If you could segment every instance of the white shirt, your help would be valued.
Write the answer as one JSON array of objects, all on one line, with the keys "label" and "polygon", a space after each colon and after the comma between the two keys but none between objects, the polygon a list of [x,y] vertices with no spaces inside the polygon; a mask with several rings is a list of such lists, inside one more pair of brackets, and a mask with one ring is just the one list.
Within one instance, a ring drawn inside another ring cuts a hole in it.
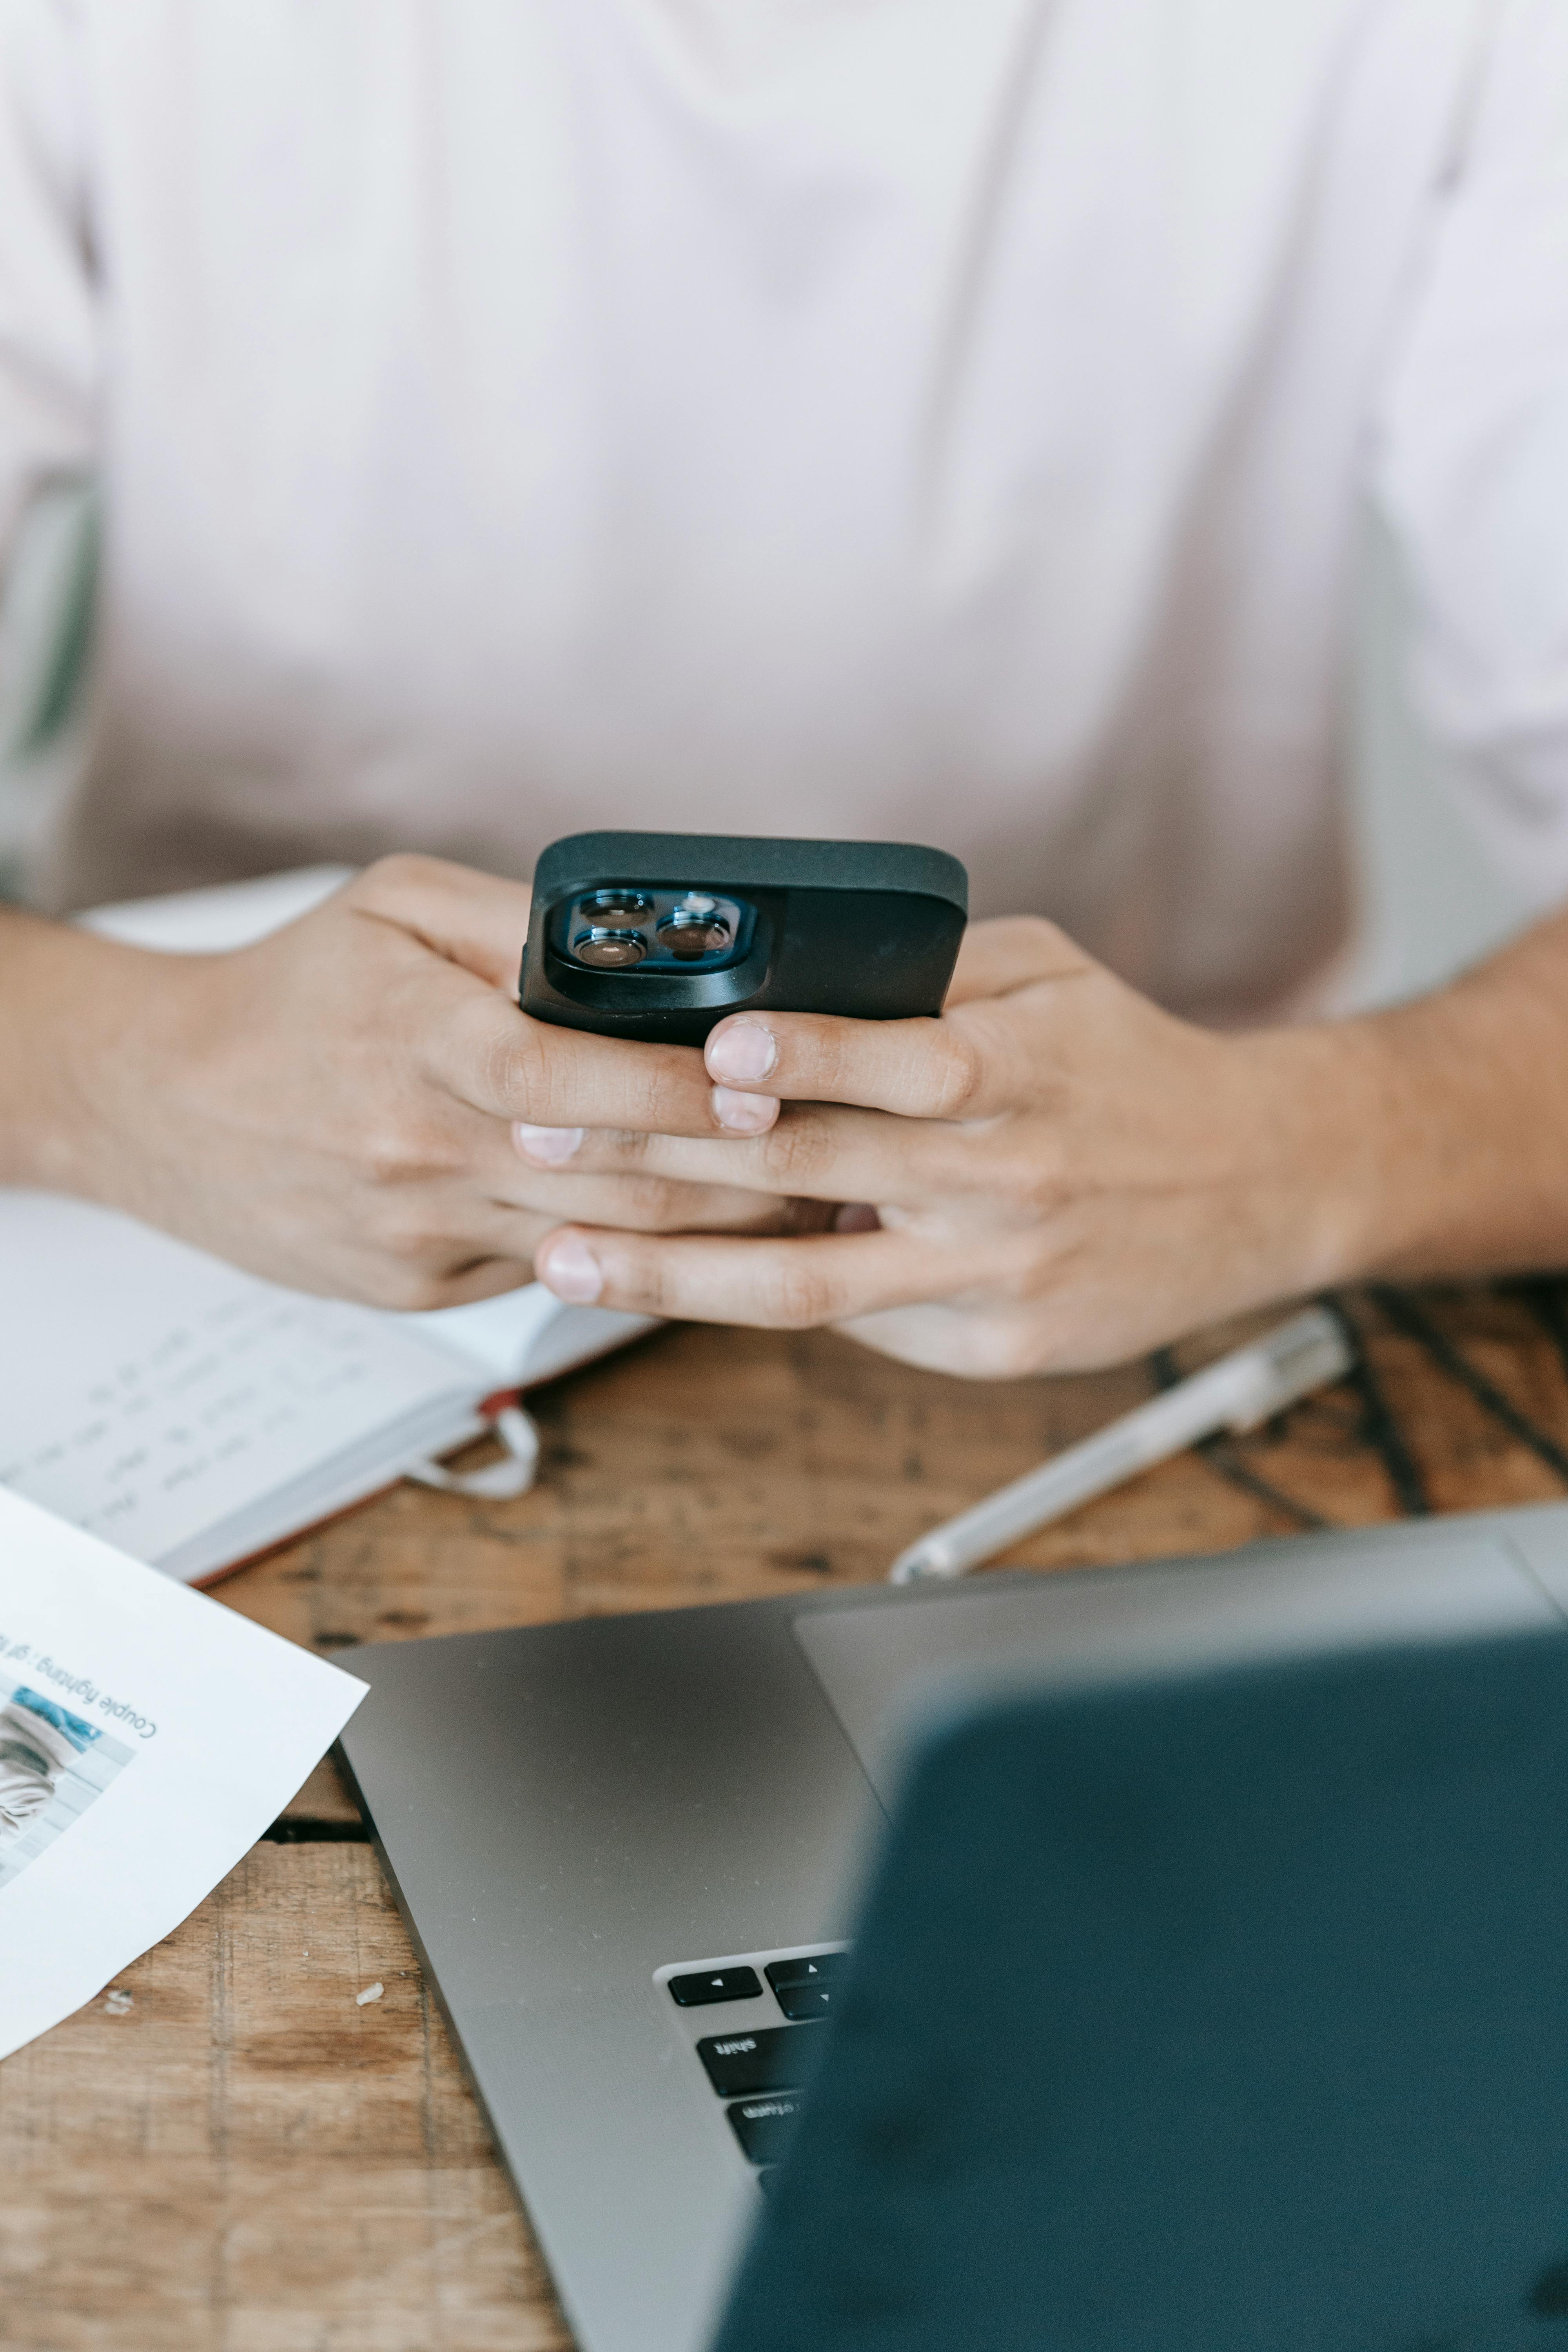
[{"label": "white shirt", "polygon": [[1414,574],[1426,708],[1464,768],[1499,851],[1546,901],[1568,889],[1568,10],[1560,0],[0,0],[0,541],[32,486],[59,469],[100,468],[108,503],[93,756],[41,886],[59,904],[412,845],[520,873],[552,836],[590,824],[912,837],[965,858],[978,910],[1039,909],[1164,1001],[1205,1018],[1246,1018],[1301,999],[1351,925],[1340,773],[1348,561],[1361,498],[1383,503]]}]

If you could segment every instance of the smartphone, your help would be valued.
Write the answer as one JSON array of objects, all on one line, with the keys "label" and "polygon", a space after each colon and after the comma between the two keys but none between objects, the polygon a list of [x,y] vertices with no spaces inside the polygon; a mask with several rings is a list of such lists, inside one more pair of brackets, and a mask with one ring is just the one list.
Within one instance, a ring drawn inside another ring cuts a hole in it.
[{"label": "smartphone", "polygon": [[698,1045],[725,1015],[742,1010],[816,1012],[869,1020],[934,1014],[941,1010],[967,919],[968,875],[960,861],[936,849],[904,844],[602,832],[574,835],[552,844],[538,862],[519,993],[521,1009],[542,1021],[612,1035]]}]

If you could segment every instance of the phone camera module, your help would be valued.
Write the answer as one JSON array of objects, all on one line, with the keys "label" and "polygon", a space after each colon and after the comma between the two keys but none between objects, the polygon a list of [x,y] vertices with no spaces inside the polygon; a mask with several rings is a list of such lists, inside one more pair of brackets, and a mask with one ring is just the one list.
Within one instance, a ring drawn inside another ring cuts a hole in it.
[{"label": "phone camera module", "polygon": [[626,969],[640,963],[647,951],[647,941],[637,930],[595,926],[578,934],[572,942],[572,953],[576,962],[595,970],[615,971]]},{"label": "phone camera module", "polygon": [[700,911],[691,907],[679,908],[658,926],[658,942],[665,951],[684,961],[692,961],[727,949],[731,941],[731,925],[715,911],[710,911],[711,901]]},{"label": "phone camera module", "polygon": [[593,893],[581,901],[577,910],[581,918],[595,929],[623,929],[639,926],[650,917],[654,908],[654,899],[647,894],[637,890],[608,887]]}]

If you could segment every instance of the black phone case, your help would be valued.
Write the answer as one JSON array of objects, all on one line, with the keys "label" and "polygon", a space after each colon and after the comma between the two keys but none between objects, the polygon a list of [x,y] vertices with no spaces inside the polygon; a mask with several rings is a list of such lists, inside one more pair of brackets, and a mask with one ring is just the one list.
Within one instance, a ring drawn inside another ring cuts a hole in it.
[{"label": "black phone case", "polygon": [[[874,1020],[935,1014],[941,1010],[967,919],[968,875],[960,861],[936,849],[904,844],[791,840],[601,831],[555,842],[539,859],[518,998],[524,1013],[556,1024],[649,1041],[700,1045],[719,1019],[745,1009],[814,1012]],[[563,930],[567,911],[585,893],[606,887],[699,890],[740,900],[755,912],[744,952],[725,969],[702,971],[590,971],[571,961]]]}]

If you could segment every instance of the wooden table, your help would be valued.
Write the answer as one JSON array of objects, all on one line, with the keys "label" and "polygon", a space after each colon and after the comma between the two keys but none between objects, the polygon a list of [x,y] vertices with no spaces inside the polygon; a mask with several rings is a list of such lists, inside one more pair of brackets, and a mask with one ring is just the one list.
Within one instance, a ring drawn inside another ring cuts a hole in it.
[{"label": "wooden table", "polygon": [[[101,1999],[0,2067],[0,2343],[22,2352],[540,2352],[570,2345],[522,2217],[497,2162],[358,1822],[330,1764],[315,1773],[271,1834],[176,1934],[123,1974],[132,2007],[112,2014]],[[1089,1378],[972,1386],[890,1366],[830,1336],[773,1337],[688,1328],[669,1332],[541,1396],[543,1473],[533,1495],[499,1507],[402,1487],[238,1574],[219,1589],[228,1604],[328,1655],[349,1643],[870,1582],[919,1531],[1126,1408],[1179,1369],[1176,1357]],[[1014,1559],[1048,1569],[1230,1546],[1294,1528],[1555,1497],[1568,1488],[1568,1305],[1555,1282],[1488,1291],[1361,1295],[1346,1302],[1364,1340],[1365,1371],[1258,1434],[1176,1460],[1018,1548]],[[1239,1326],[1176,1351],[1186,1369],[1243,1335]],[[355,1994],[379,1979],[384,1997],[361,2007]]]}]

